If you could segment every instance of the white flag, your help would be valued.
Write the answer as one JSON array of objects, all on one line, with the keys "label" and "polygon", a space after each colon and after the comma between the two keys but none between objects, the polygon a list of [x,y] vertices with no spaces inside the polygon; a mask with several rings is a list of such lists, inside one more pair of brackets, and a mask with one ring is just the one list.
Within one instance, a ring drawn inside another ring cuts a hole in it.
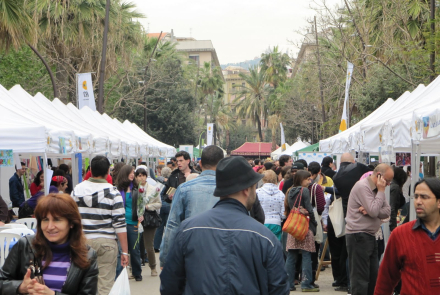
[{"label": "white flag", "polygon": [[281,150],[284,151],[286,150],[285,137],[284,131],[282,123],[280,123],[281,135]]},{"label": "white flag", "polygon": [[94,111],[96,111],[95,97],[94,96],[92,80],[91,73],[83,73],[81,74],[77,74],[77,93],[78,109],[80,109],[85,106],[87,106]]},{"label": "white flag", "polygon": [[339,132],[345,131],[347,128],[347,119],[348,121],[347,114],[347,106],[349,98],[349,91],[351,80],[351,79],[353,72],[353,64],[349,62],[347,62],[347,75],[346,79],[345,96],[343,111],[343,112],[339,129]]},{"label": "white flag", "polygon": [[215,124],[211,123],[208,123],[207,126],[207,146],[212,145],[213,141],[213,125]]}]

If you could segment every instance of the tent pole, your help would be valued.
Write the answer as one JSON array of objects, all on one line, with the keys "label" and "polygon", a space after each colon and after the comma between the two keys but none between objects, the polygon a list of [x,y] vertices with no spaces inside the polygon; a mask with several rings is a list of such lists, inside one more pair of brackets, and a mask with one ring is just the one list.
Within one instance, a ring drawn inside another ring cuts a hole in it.
[{"label": "tent pole", "polygon": [[[47,170],[48,172],[48,162],[47,155],[48,154],[44,153],[43,158],[43,166],[44,166],[43,168],[45,177],[46,178],[47,174],[48,176]],[[46,179],[45,179],[44,192],[45,195],[48,195],[49,193],[49,186],[46,185]]]},{"label": "tent pole", "polygon": [[414,188],[416,183],[418,179],[418,175],[417,162],[418,155],[416,155],[417,147],[416,149],[416,144],[412,138],[411,143],[411,182],[410,201],[409,199],[410,205],[409,215],[410,221],[411,221],[416,219],[416,215],[414,203]]}]

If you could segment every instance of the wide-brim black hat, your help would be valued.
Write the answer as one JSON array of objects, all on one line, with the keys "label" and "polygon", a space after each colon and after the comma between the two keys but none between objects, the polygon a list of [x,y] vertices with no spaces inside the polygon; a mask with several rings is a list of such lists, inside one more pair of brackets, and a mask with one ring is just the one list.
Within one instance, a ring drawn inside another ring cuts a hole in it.
[{"label": "wide-brim black hat", "polygon": [[221,160],[218,164],[216,170],[216,188],[214,192],[214,196],[222,197],[230,195],[252,186],[262,179],[264,175],[255,172],[249,164],[244,157],[238,156],[228,157]]}]

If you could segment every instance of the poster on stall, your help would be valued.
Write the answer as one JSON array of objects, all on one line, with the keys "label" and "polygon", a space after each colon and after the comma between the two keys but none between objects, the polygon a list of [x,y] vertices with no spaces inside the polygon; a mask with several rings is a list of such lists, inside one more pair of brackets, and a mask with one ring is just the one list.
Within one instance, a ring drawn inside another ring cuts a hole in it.
[{"label": "poster on stall", "polygon": [[0,167],[14,167],[13,150],[0,150]]},{"label": "poster on stall", "polygon": [[396,153],[396,166],[411,166],[411,153]]}]

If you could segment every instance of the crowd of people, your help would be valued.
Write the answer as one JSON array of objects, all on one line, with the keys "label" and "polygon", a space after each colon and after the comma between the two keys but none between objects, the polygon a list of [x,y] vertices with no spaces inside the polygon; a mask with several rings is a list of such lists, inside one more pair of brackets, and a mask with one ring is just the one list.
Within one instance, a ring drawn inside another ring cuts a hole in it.
[{"label": "crowd of people", "polygon": [[[180,151],[166,165],[157,167],[156,173],[144,165],[134,166],[121,163],[112,165],[104,155],[93,158],[83,181],[74,187],[67,165],[58,167],[51,180],[50,195],[44,196],[44,171],[39,171],[30,187],[32,198],[25,200],[21,178],[25,170],[24,164],[10,179],[10,198],[14,207],[20,207],[21,217],[34,215],[38,222],[36,235],[23,237],[13,248],[0,272],[0,294],[108,294],[119,273],[129,264],[135,281],[142,281],[142,266],[147,260],[153,277],[158,275],[155,254],[159,252],[161,294],[288,294],[300,287],[302,292],[320,292],[315,279],[324,242],[328,239],[334,290],[356,295],[409,294],[440,294],[440,262],[438,258],[440,225],[440,179],[424,178],[415,185],[414,204],[418,219],[409,222],[409,202],[404,193],[411,177],[410,172],[388,164],[368,165],[357,163],[350,153],[343,154],[338,169],[331,157],[325,157],[321,163],[302,160],[294,162],[290,156],[283,155],[276,161],[247,160],[242,157],[225,157],[220,147],[208,146],[203,150],[200,162],[193,163],[188,152]],[[284,227],[294,212],[307,217],[308,227],[303,238],[292,236]],[[334,202],[340,198],[345,222],[345,235],[337,235],[329,213]],[[392,232],[385,250],[383,227],[387,221]],[[0,198],[0,222],[8,223],[11,216],[6,213]],[[385,190],[390,185],[390,201],[386,201]]]}]

